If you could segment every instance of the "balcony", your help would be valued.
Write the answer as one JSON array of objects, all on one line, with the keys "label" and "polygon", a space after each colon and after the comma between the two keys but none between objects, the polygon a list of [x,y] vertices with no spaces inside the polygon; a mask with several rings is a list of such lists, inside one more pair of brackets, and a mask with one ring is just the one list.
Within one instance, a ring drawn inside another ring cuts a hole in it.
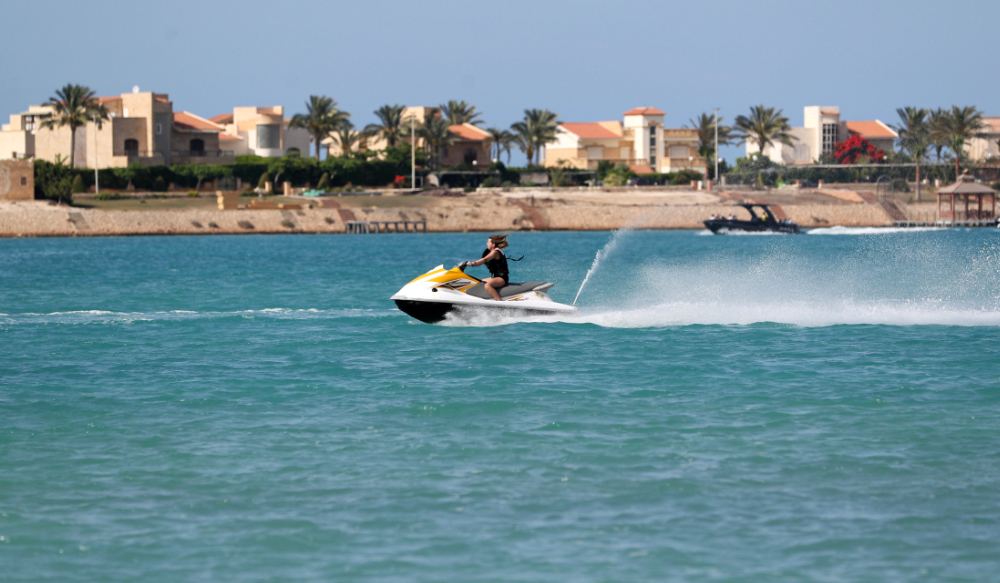
[{"label": "balcony", "polygon": [[159,151],[135,150],[128,149],[124,150],[117,150],[112,154],[115,156],[123,156],[131,159],[136,158],[143,158],[162,157],[163,153]]}]

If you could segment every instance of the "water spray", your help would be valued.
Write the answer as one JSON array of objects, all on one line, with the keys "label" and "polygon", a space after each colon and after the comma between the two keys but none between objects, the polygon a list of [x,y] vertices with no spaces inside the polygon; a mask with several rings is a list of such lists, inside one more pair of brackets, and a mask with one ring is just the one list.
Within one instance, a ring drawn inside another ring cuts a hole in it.
[{"label": "water spray", "polygon": [[602,259],[606,257],[615,250],[624,234],[631,232],[631,227],[625,226],[613,232],[612,236],[606,245],[598,251],[592,264],[587,272],[583,281],[575,297],[572,305],[575,305],[581,293],[591,276],[595,273],[599,266]]}]

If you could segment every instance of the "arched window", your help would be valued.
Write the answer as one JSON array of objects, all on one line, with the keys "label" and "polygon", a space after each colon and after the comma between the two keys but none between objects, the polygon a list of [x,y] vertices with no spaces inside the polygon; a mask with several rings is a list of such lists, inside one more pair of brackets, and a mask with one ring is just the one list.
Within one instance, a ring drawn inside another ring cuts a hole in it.
[{"label": "arched window", "polygon": [[463,157],[464,163],[470,165],[477,160],[477,153],[476,149],[472,148],[466,148],[464,151],[464,155]]},{"label": "arched window", "polygon": [[138,156],[139,145],[138,140],[134,139],[126,139],[124,143],[124,148],[126,156]]},{"label": "arched window", "polygon": [[292,147],[287,149],[286,154],[293,154],[300,155],[301,153],[300,149],[295,147]]},{"label": "arched window", "polygon": [[191,156],[203,156],[205,151],[204,140],[196,138],[189,141],[189,150]]}]

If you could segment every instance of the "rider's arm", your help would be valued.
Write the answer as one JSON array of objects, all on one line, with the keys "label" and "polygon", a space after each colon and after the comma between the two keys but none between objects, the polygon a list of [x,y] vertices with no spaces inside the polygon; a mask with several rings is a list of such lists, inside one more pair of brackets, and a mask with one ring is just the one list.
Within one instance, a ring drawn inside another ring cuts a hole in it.
[{"label": "rider's arm", "polygon": [[495,249],[486,256],[478,260],[468,262],[472,266],[478,266],[479,264],[484,263],[494,258],[498,251]]}]

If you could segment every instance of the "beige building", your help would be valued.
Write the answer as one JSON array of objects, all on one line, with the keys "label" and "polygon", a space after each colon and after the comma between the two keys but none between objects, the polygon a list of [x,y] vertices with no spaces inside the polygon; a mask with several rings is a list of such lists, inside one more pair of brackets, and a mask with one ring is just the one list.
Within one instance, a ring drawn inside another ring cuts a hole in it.
[{"label": "beige building", "polygon": [[221,128],[220,142],[233,151],[235,155],[255,155],[263,157],[281,157],[291,153],[298,153],[309,157],[311,137],[306,129],[298,128],[290,128],[290,119],[284,117],[284,106],[273,106],[269,107],[236,107],[231,114],[221,114],[207,120]]},{"label": "beige building", "polygon": [[[449,126],[449,131],[457,136],[457,141],[443,149],[441,163],[443,167],[465,164],[470,166],[486,168],[490,165],[491,137],[487,131],[472,124],[467,123]],[[423,123],[429,113],[438,108],[422,107],[406,107],[401,116],[404,128],[408,131],[411,123],[414,128]],[[361,150],[377,151],[385,149],[389,144],[381,135],[362,139],[354,147],[354,151]],[[328,155],[336,156],[341,154],[341,147],[337,140],[329,138],[323,141],[328,149]],[[425,144],[423,138],[416,138],[415,142],[416,148],[423,148]],[[400,142],[409,143],[410,138],[400,138]]]},{"label": "beige building", "polygon": [[979,162],[1000,157],[1000,117],[982,117],[986,127],[983,131],[983,136],[974,138],[967,143],[965,147],[966,154],[970,160]]},{"label": "beige building", "polygon": [[32,160],[22,160],[0,160],[0,200],[30,200],[34,198],[34,164]]},{"label": "beige building", "polygon": [[665,112],[656,108],[646,107],[629,110],[624,113],[622,122],[612,121],[574,123],[568,122],[559,124],[555,141],[545,148],[544,166],[566,165],[581,169],[593,169],[605,161],[615,164],[624,164],[638,173],[659,172],[663,173],[684,170],[704,171],[706,161],[698,155],[698,138],[696,129],[664,127]]},{"label": "beige building", "polygon": [[[233,151],[222,147],[219,135],[222,127],[188,112],[175,112],[167,94],[135,91],[118,96],[97,98],[108,111],[109,119],[101,121],[96,128],[93,121],[77,129],[75,139],[75,163],[77,167],[123,167],[134,161],[147,165],[190,163],[222,164],[234,162]],[[42,128],[41,121],[52,115],[51,106],[31,106],[28,111],[11,117],[11,123],[4,125],[0,134],[0,158],[15,157],[54,161],[59,157],[64,160],[70,159],[70,131],[68,127]]]},{"label": "beige building", "polygon": [[[790,132],[793,138],[791,145],[779,143],[767,146],[763,154],[776,163],[785,164],[812,164],[817,163],[822,154],[832,154],[836,149],[837,144],[857,134],[872,143],[876,147],[888,152],[894,150],[894,145],[898,135],[891,127],[877,119],[873,121],[841,121],[839,107],[835,106],[806,106],[804,110],[804,122],[802,127],[793,127]],[[759,152],[759,147],[754,143],[747,141],[745,146],[747,155]]]}]

